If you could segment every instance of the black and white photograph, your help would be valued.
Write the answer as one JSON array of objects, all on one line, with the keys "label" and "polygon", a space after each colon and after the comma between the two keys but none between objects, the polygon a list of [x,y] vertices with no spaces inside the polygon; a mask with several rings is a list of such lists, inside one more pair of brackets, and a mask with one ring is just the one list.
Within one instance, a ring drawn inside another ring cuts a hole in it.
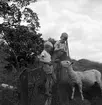
[{"label": "black and white photograph", "polygon": [[0,105],[102,105],[102,28],[102,0],[0,0]]}]

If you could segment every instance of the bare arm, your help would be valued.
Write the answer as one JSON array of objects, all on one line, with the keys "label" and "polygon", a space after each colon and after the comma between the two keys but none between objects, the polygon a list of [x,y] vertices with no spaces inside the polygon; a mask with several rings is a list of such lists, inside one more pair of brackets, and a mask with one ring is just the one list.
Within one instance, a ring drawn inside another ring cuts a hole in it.
[{"label": "bare arm", "polygon": [[55,50],[56,52],[56,50],[60,50],[60,48],[59,41],[57,41],[54,46]]}]

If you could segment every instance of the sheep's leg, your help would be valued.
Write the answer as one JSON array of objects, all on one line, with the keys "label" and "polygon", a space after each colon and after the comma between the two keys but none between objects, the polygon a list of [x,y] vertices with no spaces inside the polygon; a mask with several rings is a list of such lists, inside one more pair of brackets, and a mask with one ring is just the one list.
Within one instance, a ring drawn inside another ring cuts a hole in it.
[{"label": "sheep's leg", "polygon": [[102,82],[100,82],[99,84],[101,91],[101,95],[102,93]]},{"label": "sheep's leg", "polygon": [[81,96],[82,100],[84,100],[83,92],[82,89],[82,85],[79,85],[79,89]]},{"label": "sheep's leg", "polygon": [[102,83],[101,78],[98,83],[100,87],[101,91],[101,95],[102,93]]},{"label": "sheep's leg", "polygon": [[101,95],[102,93],[102,84],[101,75],[99,78],[97,75],[97,83],[99,84],[101,91]]},{"label": "sheep's leg", "polygon": [[74,99],[75,87],[72,87],[72,94],[71,99]]}]

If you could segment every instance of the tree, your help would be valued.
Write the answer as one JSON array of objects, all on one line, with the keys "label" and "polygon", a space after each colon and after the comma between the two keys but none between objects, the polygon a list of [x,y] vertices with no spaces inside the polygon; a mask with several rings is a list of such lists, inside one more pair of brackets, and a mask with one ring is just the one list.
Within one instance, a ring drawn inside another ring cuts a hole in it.
[{"label": "tree", "polygon": [[[5,60],[8,61],[8,65],[6,65],[7,70],[8,69],[15,68],[18,74],[22,71],[22,67],[28,67],[28,63],[34,63],[29,61],[35,61],[35,57],[42,51],[43,47],[43,40],[40,33],[38,33],[38,29],[40,28],[39,19],[36,13],[34,12],[29,8],[27,8],[27,4],[28,5],[31,3],[37,1],[35,0],[0,0],[0,18],[1,16],[4,20],[2,24],[0,24],[0,32],[2,35],[2,39],[6,42],[2,44],[5,46],[3,48],[4,52],[8,53],[7,54],[7,58],[6,56]],[[27,94],[24,96],[22,102],[22,105],[27,105]],[[24,21],[28,23],[28,26],[21,25],[21,22]],[[27,88],[23,90],[23,88],[21,85],[22,91],[20,92],[24,93],[24,92],[28,93],[27,92]],[[24,84],[24,82],[25,81],[21,80],[21,84]],[[26,88],[27,86],[27,80],[26,82]],[[23,12],[20,10],[23,9]],[[24,71],[22,74],[24,75]],[[9,3],[13,2],[12,3],[12,4]],[[24,17],[23,19],[21,18]],[[24,76],[26,76],[27,74]],[[25,99],[24,98],[25,97]]]},{"label": "tree", "polygon": [[49,41],[54,45],[56,42],[57,41],[53,38],[48,38],[48,42]]},{"label": "tree", "polygon": [[[36,55],[35,56],[40,53],[43,47],[42,44],[43,44],[43,40],[44,39],[40,38],[41,34],[37,33],[38,29],[40,26],[38,20],[39,20],[36,13],[34,13],[31,9],[24,6],[30,5],[29,4],[30,2],[34,2],[37,0],[13,0],[14,3],[15,1],[16,3],[17,4],[8,5],[8,2],[5,2],[1,1],[0,4],[1,5],[0,12],[0,16],[4,18],[4,20],[3,24],[0,25],[1,26],[0,28],[0,32],[4,31],[3,32],[4,34],[3,39],[6,40],[7,43],[11,52],[12,52],[14,56],[15,54],[16,62],[17,64],[17,58],[22,55],[29,56],[32,52]],[[22,21],[25,21],[28,23],[28,26],[22,26],[20,25]],[[25,7],[24,10],[23,12],[19,9],[23,7]],[[21,19],[23,15],[24,17],[24,19],[22,20]],[[8,1],[12,1],[12,0],[7,0]],[[18,5],[19,3],[19,7],[17,7]],[[24,59],[26,59],[25,57]]]},{"label": "tree", "polygon": [[54,45],[56,42],[56,40],[55,39],[50,37],[49,39],[48,37],[48,41],[49,41],[53,44],[53,48],[51,52],[51,56],[53,53],[54,49]]}]

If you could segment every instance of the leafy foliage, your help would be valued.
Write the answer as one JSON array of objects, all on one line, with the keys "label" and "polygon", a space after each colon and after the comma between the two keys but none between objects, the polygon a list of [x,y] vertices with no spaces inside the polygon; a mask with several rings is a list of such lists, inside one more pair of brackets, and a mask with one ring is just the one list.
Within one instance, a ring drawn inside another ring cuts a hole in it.
[{"label": "leafy foliage", "polygon": [[54,49],[54,45],[56,42],[56,40],[55,39],[50,37],[49,39],[48,37],[48,41],[49,41],[53,44],[53,48],[51,52],[51,56],[53,53]]},{"label": "leafy foliage", "polygon": [[36,2],[38,0],[12,0],[10,1],[17,2],[17,5],[21,7],[27,6],[28,5],[33,2]]},{"label": "leafy foliage", "polygon": [[49,41],[54,45],[56,42],[57,41],[53,38],[48,38],[48,42]]},{"label": "leafy foliage", "polygon": [[[6,55],[5,57],[5,54],[3,60],[7,62],[5,68],[8,70],[1,70],[4,72],[1,73],[3,78],[0,82],[9,83],[15,86],[14,81],[17,80],[20,73],[23,69],[23,68],[28,67],[29,69],[29,65],[34,65],[35,60],[37,55],[39,55],[43,49],[43,40],[41,37],[42,34],[38,33],[38,29],[40,28],[39,19],[36,13],[31,10],[32,9],[25,7],[31,3],[37,1],[35,0],[0,0],[0,17],[3,18],[3,22],[4,23],[0,24],[0,30],[1,36],[0,36],[2,41],[0,44],[1,48],[0,50],[2,50]],[[25,88],[27,89],[27,85],[28,83],[26,80],[26,84],[24,81],[18,81],[22,84],[25,84]],[[27,26],[22,25],[22,22],[25,22],[29,25]],[[27,92],[28,91],[24,90],[22,85],[21,86],[23,90],[20,92],[24,92],[27,93]],[[19,90],[18,82],[16,85],[18,88]],[[26,95],[25,95],[26,98],[28,96]],[[23,99],[22,102],[24,102]],[[15,70],[16,72],[13,71]],[[23,9],[23,13],[22,11]],[[23,97],[24,99],[24,95]],[[24,100],[26,100],[25,98]]]},{"label": "leafy foliage", "polygon": [[[28,63],[30,60],[34,60],[33,61],[35,60],[31,58],[33,58],[41,52],[43,48],[43,40],[41,37],[40,39],[41,35],[40,33],[37,33],[37,31],[40,26],[38,20],[39,20],[36,13],[34,13],[31,9],[26,7],[22,13],[20,9],[21,8],[28,5],[31,2],[35,2],[35,0],[14,0],[12,5],[10,5],[7,3],[11,1],[6,2],[0,1],[0,16],[4,18],[4,20],[3,24],[0,25],[0,32],[3,32],[3,38],[7,43],[6,47],[7,46],[8,46],[5,51],[9,52],[9,56],[6,60],[16,68],[20,66],[22,64],[18,65],[22,58],[22,60]],[[20,25],[20,24],[22,21],[25,21],[30,25],[26,26]],[[15,2],[21,4],[19,5],[23,5],[19,8],[16,4],[14,4]],[[24,16],[24,19],[21,21],[22,16]]]}]

